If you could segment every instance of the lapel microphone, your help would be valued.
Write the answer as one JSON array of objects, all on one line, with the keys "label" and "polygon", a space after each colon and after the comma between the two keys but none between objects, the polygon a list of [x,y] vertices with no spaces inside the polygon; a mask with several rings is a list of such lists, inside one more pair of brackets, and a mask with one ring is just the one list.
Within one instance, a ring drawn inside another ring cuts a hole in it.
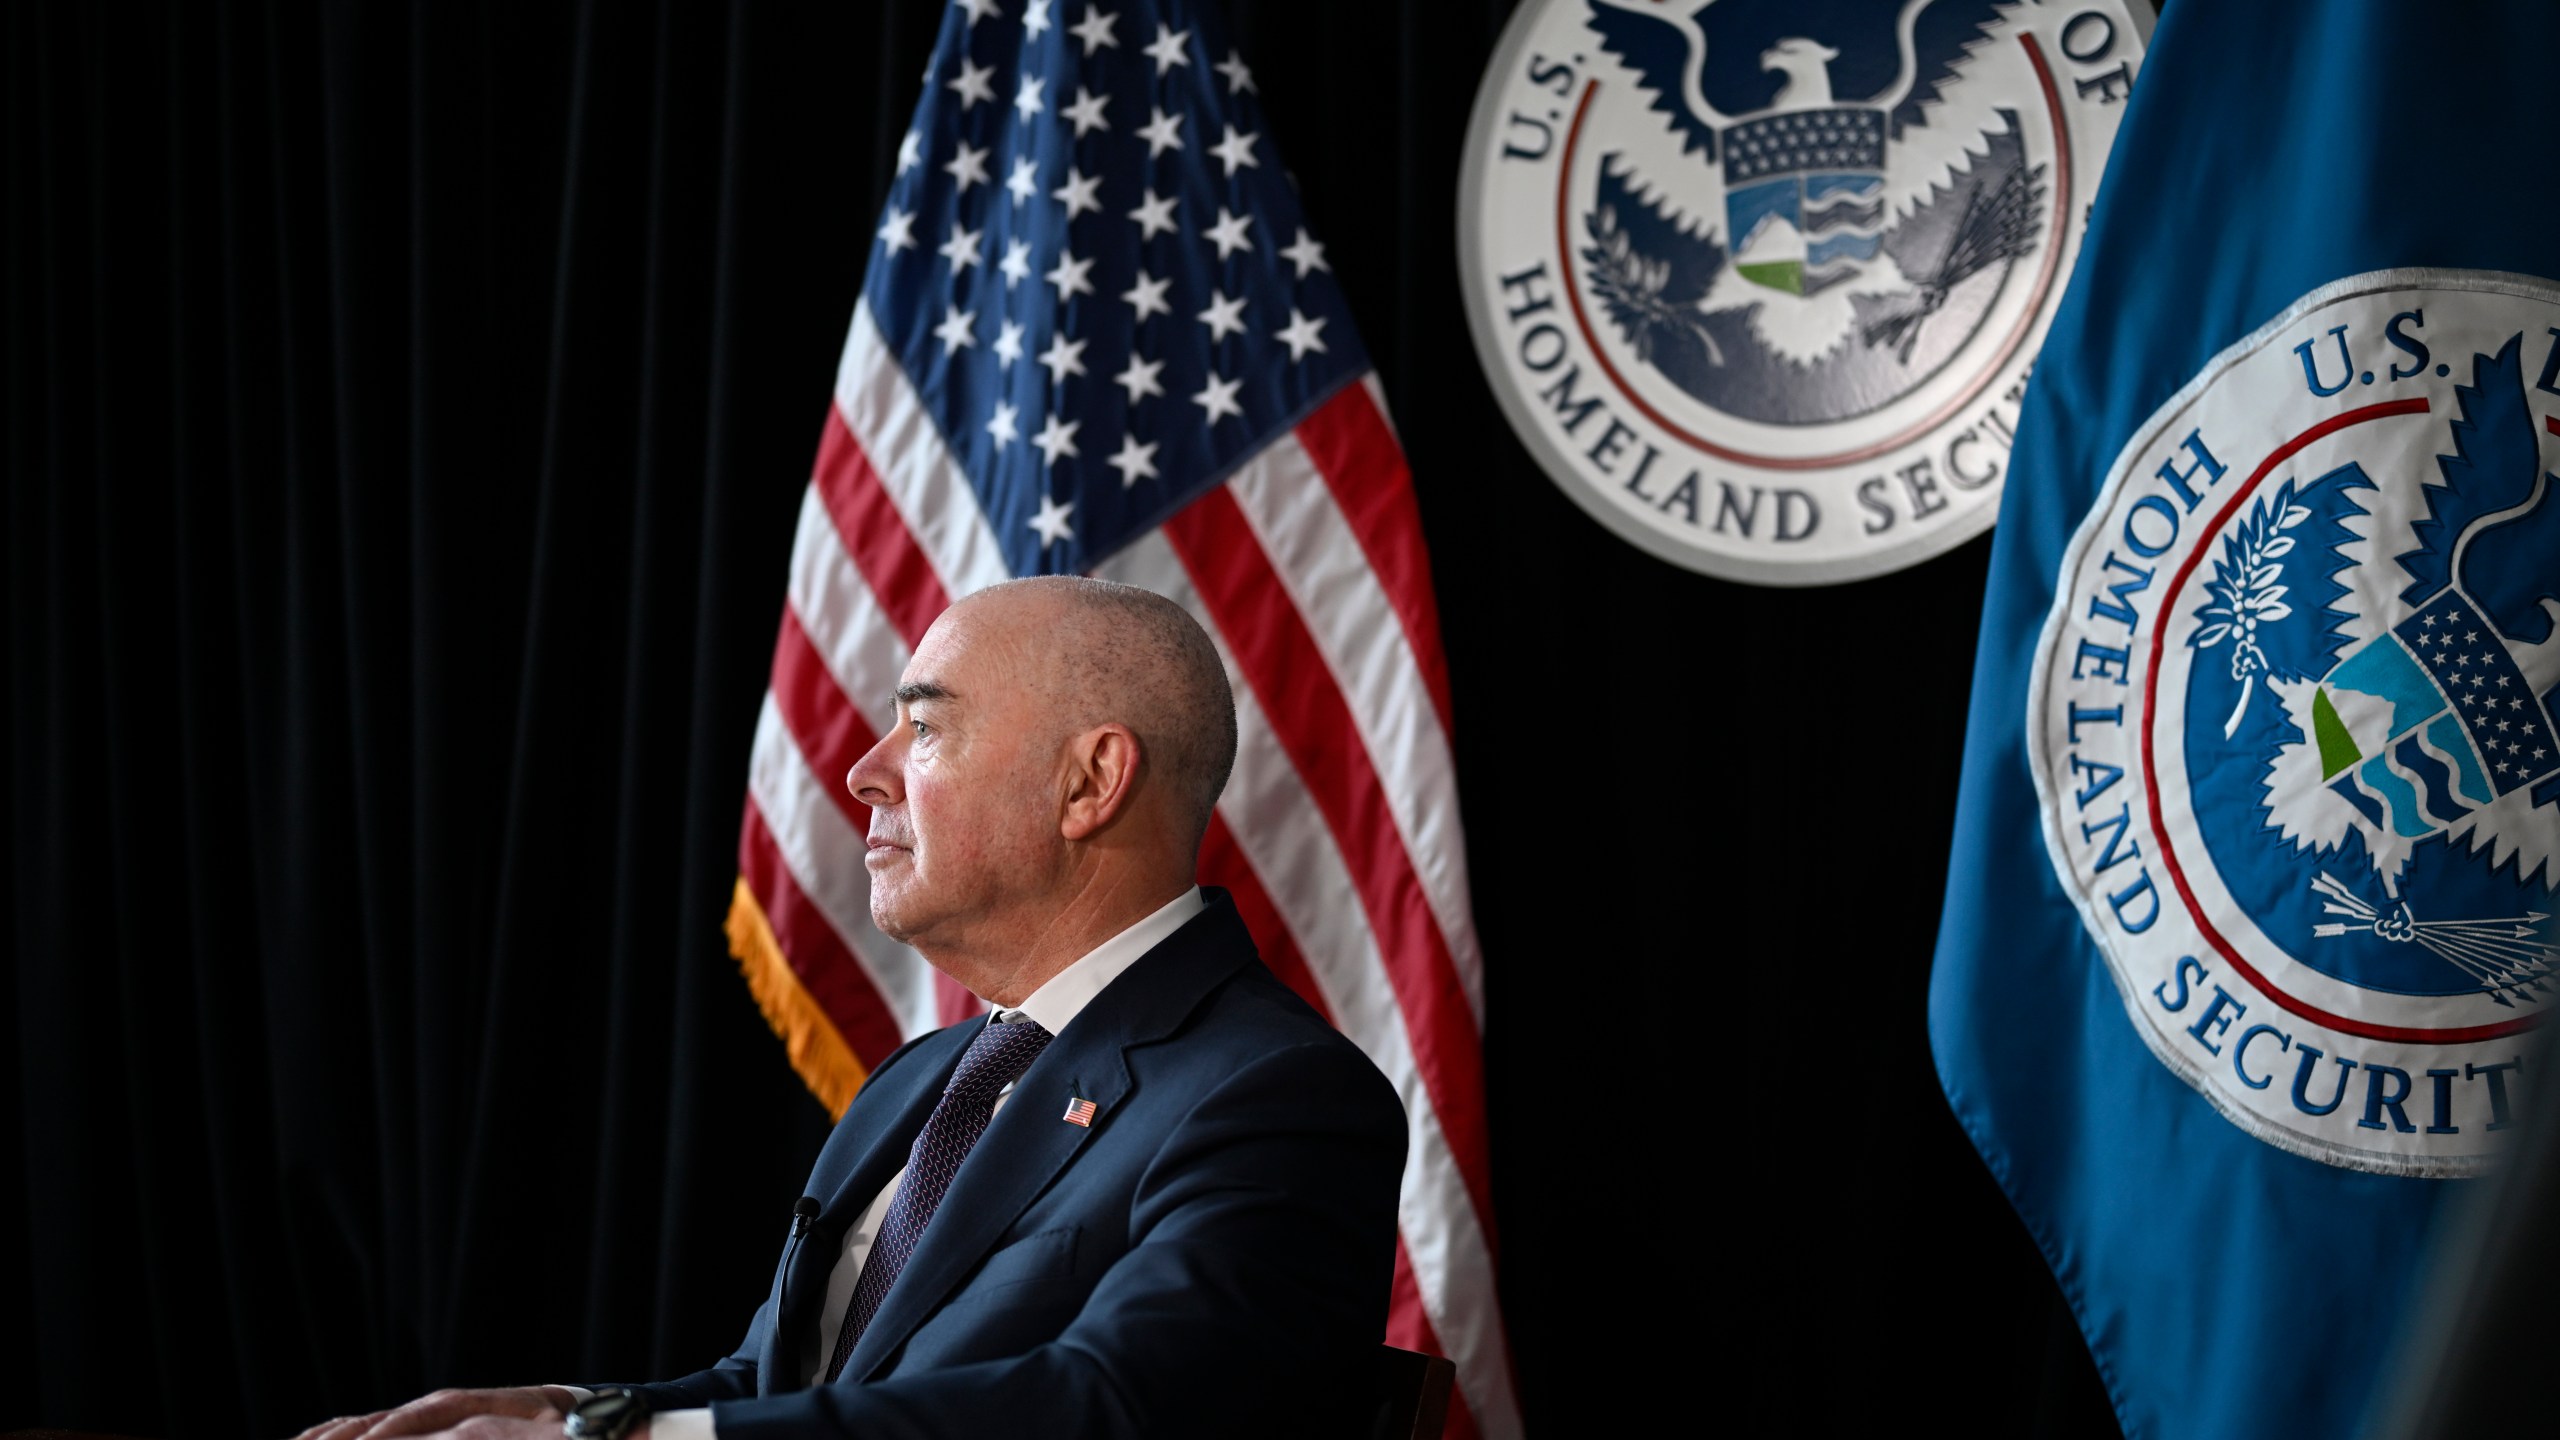
[{"label": "lapel microphone", "polygon": [[797,1252],[811,1228],[812,1223],[820,1211],[820,1202],[813,1196],[804,1195],[795,1202],[789,1242],[783,1262],[783,1271],[777,1310],[777,1324],[788,1311],[788,1289]]}]

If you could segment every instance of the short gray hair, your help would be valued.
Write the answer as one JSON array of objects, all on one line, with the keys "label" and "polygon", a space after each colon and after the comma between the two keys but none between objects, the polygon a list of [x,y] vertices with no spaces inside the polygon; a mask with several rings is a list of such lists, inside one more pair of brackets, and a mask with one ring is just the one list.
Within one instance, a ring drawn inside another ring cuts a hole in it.
[{"label": "short gray hair", "polygon": [[1216,644],[1183,605],[1141,587],[1084,576],[1043,576],[1005,582],[986,591],[1030,591],[1059,603],[1069,619],[1056,634],[1038,639],[1054,669],[1075,726],[1115,721],[1128,727],[1140,741],[1142,788],[1151,769],[1198,844],[1231,774],[1238,744],[1234,696]]}]

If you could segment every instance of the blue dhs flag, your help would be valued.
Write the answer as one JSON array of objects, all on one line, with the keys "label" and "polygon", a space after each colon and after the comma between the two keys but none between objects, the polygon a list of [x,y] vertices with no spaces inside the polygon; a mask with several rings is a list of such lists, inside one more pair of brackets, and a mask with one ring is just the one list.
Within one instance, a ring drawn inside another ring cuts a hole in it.
[{"label": "blue dhs flag", "polygon": [[2547,56],[2560,52],[2560,7],[2266,3],[2168,6],[2132,97],[2076,268],[2027,395],[1991,568],[1930,1021],[1946,1095],[2053,1266],[2130,1437],[2350,1434],[2374,1418],[2445,1207],[2498,1157],[2526,1104],[2533,1032],[2554,1000],[2554,879],[2560,879],[2560,284],[2560,209],[2519,163],[2546,112]]}]

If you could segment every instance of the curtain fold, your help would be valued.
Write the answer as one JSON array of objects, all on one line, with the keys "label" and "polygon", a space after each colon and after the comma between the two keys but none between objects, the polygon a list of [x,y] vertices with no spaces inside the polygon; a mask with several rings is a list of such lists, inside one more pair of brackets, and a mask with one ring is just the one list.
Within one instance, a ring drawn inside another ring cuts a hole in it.
[{"label": "curtain fold", "polygon": [[[156,11],[21,6],[10,13],[8,329],[13,1002],[11,1245],[0,1285],[14,1294],[0,1414],[163,1433],[275,1432],[450,1380],[510,1378],[533,1355],[563,1374],[692,1368],[727,1347],[757,1297],[824,1115],[799,1092],[720,949],[718,918],[793,514],[857,274],[879,154],[831,154],[812,185],[813,141],[847,129],[804,68],[810,55],[865,56],[877,16],[695,7],[169,5]],[[857,62],[829,83],[877,83]]]}]

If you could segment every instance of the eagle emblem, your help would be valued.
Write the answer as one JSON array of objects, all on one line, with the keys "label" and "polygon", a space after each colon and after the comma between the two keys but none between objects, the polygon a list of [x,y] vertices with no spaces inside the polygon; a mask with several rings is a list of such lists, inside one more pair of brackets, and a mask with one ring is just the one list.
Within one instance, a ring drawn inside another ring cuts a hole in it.
[{"label": "eagle emblem", "polygon": [[2065,7],[2010,0],[1522,0],[1505,28],[1475,102],[1459,179],[1458,257],[1471,337],[1503,413],[1551,478],[1594,518],[1652,554],[1726,578],[1765,584],[1833,584],[1912,565],[1992,526],[2030,368],[2065,288],[2147,38],[2152,11],[2142,0],[2077,0]]},{"label": "eagle emblem", "polygon": [[[2190,703],[2189,763],[2203,774],[2234,750],[2257,757],[2260,779],[2246,808],[2206,791],[2195,799],[2208,844],[2217,854],[2250,855],[2266,832],[2317,864],[2293,903],[2305,963],[2404,992],[2471,992],[2506,1007],[2541,999],[2551,985],[2554,951],[2540,897],[2560,874],[2560,747],[2547,697],[2560,683],[2560,513],[2527,400],[2518,337],[2475,360],[2433,477],[2377,474],[2356,460],[2257,500],[2221,542],[2185,645],[2229,660],[2195,670],[2192,685],[2230,692],[2229,706]],[[2475,893],[2474,870],[2542,880],[2520,896],[2512,879]]]},{"label": "eagle emblem", "polygon": [[[1583,218],[1585,262],[1612,324],[1641,360],[1695,399],[1745,419],[1797,424],[1845,419],[1893,402],[1935,373],[1983,323],[2012,265],[2044,241],[2044,164],[2030,161],[2017,110],[1966,84],[1967,61],[2007,26],[1996,5],[1907,0],[1896,10],[1857,4],[1801,5],[1746,14],[1729,0],[1680,13],[1588,0],[1588,28],[1658,115],[1671,145],[1633,144],[1604,155],[1597,194]],[[1741,47],[1749,65],[1727,58],[1728,40],[1775,28],[1765,43]]]},{"label": "eagle emblem", "polygon": [[2516,1121],[2527,1041],[2560,993],[2560,722],[2560,286],[2511,272],[2408,266],[2335,277],[2221,350],[2128,436],[2063,558],[2030,681],[2028,766],[2039,790],[2048,852],[2151,1052],[2252,1136],[2325,1163],[2395,1175],[2477,1174]]}]

